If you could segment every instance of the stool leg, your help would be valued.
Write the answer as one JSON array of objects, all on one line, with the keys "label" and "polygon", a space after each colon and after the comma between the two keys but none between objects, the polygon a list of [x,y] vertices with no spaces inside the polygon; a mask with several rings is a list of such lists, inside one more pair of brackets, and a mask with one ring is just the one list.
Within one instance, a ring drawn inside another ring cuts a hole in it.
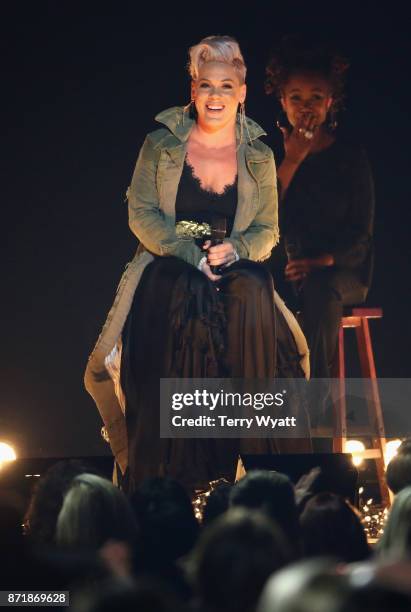
[{"label": "stool leg", "polygon": [[338,453],[343,453],[347,436],[346,405],[345,374],[344,330],[341,324],[338,335],[337,354],[332,373],[333,380],[332,384],[333,406],[334,417],[333,452]]},{"label": "stool leg", "polygon": [[359,355],[362,374],[363,378],[369,379],[370,389],[370,393],[367,392],[367,405],[369,420],[372,430],[372,446],[380,451],[380,457],[376,459],[376,464],[381,494],[382,502],[387,505],[390,505],[390,501],[389,490],[385,478],[385,448],[386,444],[385,431],[376,373],[374,358],[371,339],[369,328],[368,319],[364,317],[361,320],[361,324],[356,330]]}]

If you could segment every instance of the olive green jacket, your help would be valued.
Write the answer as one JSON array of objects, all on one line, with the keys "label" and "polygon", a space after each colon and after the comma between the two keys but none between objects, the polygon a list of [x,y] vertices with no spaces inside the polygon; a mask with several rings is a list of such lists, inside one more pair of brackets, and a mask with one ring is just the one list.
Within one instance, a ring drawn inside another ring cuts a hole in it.
[{"label": "olive green jacket", "polygon": [[[129,205],[129,226],[145,249],[154,254],[162,256],[171,255],[179,257],[196,266],[204,255],[191,237],[177,237],[175,229],[175,205],[177,192],[186,154],[188,138],[194,122],[181,107],[175,107],[158,114],[155,119],[166,126],[151,133],[147,137],[140,152],[131,184],[127,192]],[[233,230],[229,239],[236,249],[239,257],[260,261],[266,259],[279,239],[276,173],[273,152],[257,138],[266,133],[254,121],[247,119],[247,125],[240,143],[240,126],[237,124],[238,147],[237,152],[238,174],[238,201]]]},{"label": "olive green jacket", "polygon": [[[187,140],[194,123],[181,108],[172,108],[159,114],[155,119],[166,126],[151,133],[147,136],[139,155],[131,184],[127,192],[129,208],[129,224],[140,242],[136,255],[126,267],[117,289],[115,299],[94,349],[89,358],[85,374],[85,386],[95,401],[105,426],[113,454],[124,474],[128,461],[127,434],[124,416],[118,376],[112,377],[113,371],[110,360],[118,351],[122,330],[132,303],[135,291],[145,268],[153,259],[154,255],[172,255],[177,256],[194,265],[198,264],[203,254],[191,238],[177,237],[175,229],[175,203],[186,152]],[[265,133],[256,123],[248,119],[241,143],[239,125],[237,130],[238,142],[237,156],[238,162],[238,201],[233,230],[229,238],[241,258],[260,260],[267,258],[279,238],[277,215],[277,198],[275,166],[272,151],[257,138]],[[304,337],[295,319],[276,293],[276,304],[285,317],[297,343],[304,369],[308,373],[308,348]]]}]

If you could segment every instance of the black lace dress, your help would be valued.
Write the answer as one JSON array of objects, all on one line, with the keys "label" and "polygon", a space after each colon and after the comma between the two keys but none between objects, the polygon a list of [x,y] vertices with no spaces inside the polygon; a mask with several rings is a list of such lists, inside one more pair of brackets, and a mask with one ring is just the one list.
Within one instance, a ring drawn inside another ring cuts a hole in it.
[{"label": "black lace dress", "polygon": [[[190,491],[207,486],[210,481],[220,477],[234,478],[238,452],[265,453],[279,452],[281,443],[273,439],[249,440],[207,439],[159,439],[159,386],[161,377],[205,378],[209,377],[264,378],[303,376],[294,339],[282,315],[275,309],[273,279],[262,264],[242,259],[225,269],[218,289],[200,270],[176,257],[158,257],[146,268],[137,289],[122,335],[123,346],[121,370],[121,381],[126,400],[126,416],[129,452],[129,489],[131,493],[145,477],[168,475],[182,482]],[[219,195],[203,189],[186,161],[183,171],[176,200],[176,228],[199,223],[203,228],[213,224],[215,218],[225,217],[228,237],[232,229],[237,203],[237,180]],[[198,239],[199,244],[207,238],[207,231]]]}]

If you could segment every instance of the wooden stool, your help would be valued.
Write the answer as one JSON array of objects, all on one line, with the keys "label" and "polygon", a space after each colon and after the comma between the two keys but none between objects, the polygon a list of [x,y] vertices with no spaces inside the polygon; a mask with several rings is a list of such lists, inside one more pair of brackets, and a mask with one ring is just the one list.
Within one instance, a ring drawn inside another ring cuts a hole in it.
[{"label": "wooden stool", "polygon": [[336,381],[337,388],[334,387],[334,405],[333,452],[344,452],[345,443],[347,438],[346,400],[345,371],[344,330],[348,328],[355,328],[362,377],[370,380],[370,394],[367,393],[367,402],[369,425],[371,429],[372,449],[357,453],[364,458],[375,458],[382,501],[385,505],[390,505],[390,495],[385,479],[385,448],[386,444],[385,431],[379,393],[368,319],[381,319],[383,315],[382,308],[352,308],[347,315],[343,316],[338,336],[337,353],[332,374]]}]

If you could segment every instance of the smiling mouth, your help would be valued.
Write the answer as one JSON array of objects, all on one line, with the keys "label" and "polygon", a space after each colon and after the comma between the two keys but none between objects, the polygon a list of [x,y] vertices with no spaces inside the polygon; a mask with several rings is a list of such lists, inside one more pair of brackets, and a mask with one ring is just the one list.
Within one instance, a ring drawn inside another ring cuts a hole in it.
[{"label": "smiling mouth", "polygon": [[223,105],[219,105],[207,104],[206,106],[207,110],[216,113],[220,112],[225,109]]}]

